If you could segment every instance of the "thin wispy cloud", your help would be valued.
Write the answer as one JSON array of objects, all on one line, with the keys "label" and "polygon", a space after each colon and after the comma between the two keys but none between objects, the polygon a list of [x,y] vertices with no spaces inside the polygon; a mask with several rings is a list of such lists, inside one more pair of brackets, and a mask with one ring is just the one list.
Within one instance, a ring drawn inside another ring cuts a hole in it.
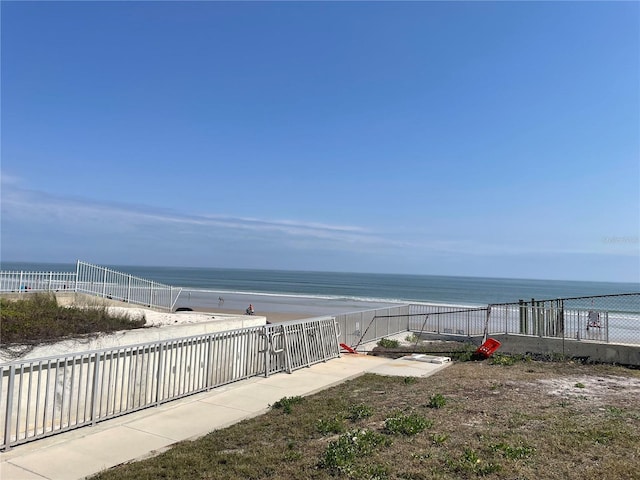
[{"label": "thin wispy cloud", "polygon": [[238,217],[216,214],[196,215],[138,205],[125,205],[114,202],[102,203],[93,200],[59,196],[37,191],[18,188],[6,184],[2,193],[2,212],[5,218],[18,220],[24,222],[56,224],[61,228],[71,224],[76,228],[95,224],[105,229],[117,226],[127,226],[133,228],[160,228],[167,225],[172,227],[193,228],[198,230],[215,229],[217,234],[222,230],[235,230],[258,235],[265,232],[277,233],[281,235],[339,242],[378,243],[386,243],[385,239],[376,236],[362,227],[345,225],[335,225],[289,220],[276,220]]},{"label": "thin wispy cloud", "polygon": [[431,235],[406,229],[402,232],[377,232],[364,226],[332,224],[284,219],[265,219],[227,215],[215,213],[197,214],[179,212],[142,205],[134,205],[115,202],[101,202],[90,199],[58,195],[21,188],[19,178],[2,175],[2,222],[11,221],[21,224],[46,226],[49,230],[75,231],[84,235],[104,235],[115,232],[137,232],[141,235],[179,236],[184,243],[192,239],[196,244],[203,239],[248,239],[270,241],[303,250],[322,248],[345,252],[390,253],[420,257],[431,255],[468,255],[511,256],[535,254],[599,254],[622,255],[632,254],[637,246],[631,241],[607,242],[604,237],[586,245],[560,246],[553,243],[538,244],[496,239],[500,235],[494,235],[482,240],[466,235],[462,238],[454,236],[445,236],[435,228]]}]

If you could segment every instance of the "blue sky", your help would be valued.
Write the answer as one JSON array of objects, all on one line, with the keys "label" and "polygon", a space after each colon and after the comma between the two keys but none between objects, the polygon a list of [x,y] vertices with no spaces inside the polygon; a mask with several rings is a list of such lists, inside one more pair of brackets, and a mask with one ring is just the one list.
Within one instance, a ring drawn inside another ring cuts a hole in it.
[{"label": "blue sky", "polygon": [[104,264],[263,268],[640,282],[640,5],[636,2],[352,2],[138,2],[2,2],[1,127],[1,260],[6,261],[73,262],[77,259]]}]

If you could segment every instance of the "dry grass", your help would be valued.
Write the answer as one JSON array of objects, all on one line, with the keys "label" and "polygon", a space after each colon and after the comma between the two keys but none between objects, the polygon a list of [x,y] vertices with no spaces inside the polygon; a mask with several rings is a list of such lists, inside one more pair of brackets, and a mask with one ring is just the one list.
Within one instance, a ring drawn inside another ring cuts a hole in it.
[{"label": "dry grass", "polygon": [[300,400],[284,402],[291,408],[274,408],[269,413],[212,433],[196,441],[181,443],[156,457],[114,468],[97,475],[96,479],[303,479],[355,478],[360,479],[463,479],[483,477],[489,479],[564,479],[589,480],[638,478],[640,470],[640,371],[613,366],[528,361],[520,359],[513,364],[508,357],[497,357],[496,361],[456,363],[432,377],[413,379],[368,375]]},{"label": "dry grass", "polygon": [[7,347],[14,345],[27,346],[53,342],[65,339],[143,327],[145,323],[145,317],[133,318],[127,314],[111,314],[104,305],[97,305],[63,306],[59,305],[54,294],[38,293],[33,293],[24,298],[16,300],[0,298],[0,346]]}]

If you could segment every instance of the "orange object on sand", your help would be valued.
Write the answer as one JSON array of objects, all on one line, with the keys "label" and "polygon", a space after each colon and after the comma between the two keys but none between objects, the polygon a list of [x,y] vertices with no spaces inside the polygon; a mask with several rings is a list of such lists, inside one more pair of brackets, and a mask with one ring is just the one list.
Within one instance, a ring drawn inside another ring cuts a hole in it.
[{"label": "orange object on sand", "polygon": [[501,345],[500,342],[492,338],[488,338],[476,351],[476,353],[486,358],[490,357]]},{"label": "orange object on sand", "polygon": [[344,350],[348,352],[348,353],[357,354],[357,351],[356,351],[349,346],[343,343],[340,343],[340,347]]}]

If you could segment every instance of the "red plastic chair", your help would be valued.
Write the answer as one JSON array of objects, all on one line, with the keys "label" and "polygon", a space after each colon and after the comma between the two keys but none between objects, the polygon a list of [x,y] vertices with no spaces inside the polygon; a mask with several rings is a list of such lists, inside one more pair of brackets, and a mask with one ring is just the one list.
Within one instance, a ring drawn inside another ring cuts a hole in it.
[{"label": "red plastic chair", "polygon": [[476,355],[477,354],[486,358],[490,357],[501,345],[502,343],[492,338],[488,338],[476,351]]}]

